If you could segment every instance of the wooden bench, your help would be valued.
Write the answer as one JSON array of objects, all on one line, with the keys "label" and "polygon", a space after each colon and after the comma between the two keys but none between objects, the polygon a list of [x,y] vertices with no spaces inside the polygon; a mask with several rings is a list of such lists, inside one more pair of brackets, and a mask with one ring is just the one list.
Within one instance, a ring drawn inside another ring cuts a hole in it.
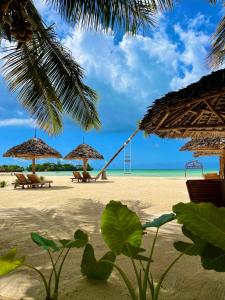
[{"label": "wooden bench", "polygon": [[197,203],[204,202],[209,202],[213,203],[218,207],[225,207],[225,180],[223,179],[213,179],[215,180],[208,179],[204,179],[202,180],[187,180],[187,182],[186,183],[190,199],[190,201]]}]

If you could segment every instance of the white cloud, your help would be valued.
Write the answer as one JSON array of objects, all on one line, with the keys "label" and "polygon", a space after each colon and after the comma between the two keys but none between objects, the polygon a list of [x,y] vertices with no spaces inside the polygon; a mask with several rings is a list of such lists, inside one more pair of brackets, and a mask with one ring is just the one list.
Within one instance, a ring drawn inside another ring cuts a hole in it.
[{"label": "white cloud", "polygon": [[[167,32],[165,18],[161,18],[162,24],[148,36],[137,35],[135,37],[124,35],[120,41],[115,41],[115,37],[113,33],[107,35],[103,32],[87,32],[77,29],[70,32],[62,42],[72,53],[74,57],[86,71],[88,82],[100,95],[101,100],[99,108],[103,122],[104,128],[110,128],[115,129],[116,125],[120,129],[133,127],[136,122],[143,117],[147,105],[151,105],[151,101],[161,96],[172,89],[175,90],[195,81],[208,72],[208,68],[205,64],[205,60],[209,43],[209,36],[200,30],[205,19],[203,15],[198,14],[195,19],[187,20],[185,25],[176,24],[170,28],[170,36]],[[171,34],[171,28],[174,30]]]},{"label": "white cloud", "polygon": [[17,126],[27,126],[32,127],[36,126],[34,124],[34,120],[30,118],[24,119],[14,118],[11,118],[7,119],[0,119],[0,127]]}]

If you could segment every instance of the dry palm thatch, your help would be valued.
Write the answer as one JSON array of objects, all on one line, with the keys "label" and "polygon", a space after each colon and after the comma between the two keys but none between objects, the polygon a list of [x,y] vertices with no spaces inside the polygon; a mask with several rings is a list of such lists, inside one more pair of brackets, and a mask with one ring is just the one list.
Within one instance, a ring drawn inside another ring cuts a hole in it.
[{"label": "dry palm thatch", "polygon": [[217,137],[215,138],[208,138],[196,139],[192,139],[192,140],[187,142],[185,145],[180,148],[180,151],[187,151],[185,150],[192,151],[207,151],[211,152],[216,151],[221,151],[225,150],[225,138],[221,137]]},{"label": "dry palm thatch", "polygon": [[35,172],[35,159],[44,158],[60,158],[62,157],[60,153],[51,147],[46,144],[45,142],[40,139],[36,138],[32,138],[25,142],[8,150],[7,152],[3,154],[3,157],[14,157],[32,160],[32,170],[34,174]]},{"label": "dry palm thatch", "polygon": [[87,171],[87,163],[88,159],[104,159],[104,157],[93,148],[87,144],[81,144],[64,157],[64,159],[69,160],[74,160],[72,159],[79,160],[83,160],[83,170],[86,171]]},{"label": "dry palm thatch", "polygon": [[178,91],[169,93],[160,99],[156,100],[152,106],[150,106],[140,125],[140,129],[149,134],[156,134],[162,137],[176,138],[191,137],[195,138],[208,137],[225,136],[225,68],[203,77],[197,82],[190,85]]},{"label": "dry palm thatch", "polygon": [[51,147],[46,144],[45,142],[38,138],[32,138],[25,142],[8,150],[3,156],[6,157],[14,157],[27,159],[40,158],[60,158],[62,157],[60,153]]},{"label": "dry palm thatch", "polygon": [[80,159],[104,159],[104,157],[93,148],[87,144],[81,144],[73,150],[67,155],[66,155],[64,159],[70,160],[75,159],[79,160]]}]

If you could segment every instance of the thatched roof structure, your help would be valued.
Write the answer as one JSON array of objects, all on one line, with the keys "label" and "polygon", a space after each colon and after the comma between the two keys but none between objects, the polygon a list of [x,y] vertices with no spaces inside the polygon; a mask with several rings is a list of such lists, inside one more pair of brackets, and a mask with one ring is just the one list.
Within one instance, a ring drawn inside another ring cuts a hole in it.
[{"label": "thatched roof structure", "polygon": [[192,151],[198,151],[211,152],[215,151],[223,152],[221,151],[225,150],[225,138],[219,137],[215,137],[217,138],[210,138],[192,139],[192,140],[187,142],[185,145],[180,148],[180,151],[187,151],[185,150]]},{"label": "thatched roof structure", "polygon": [[67,155],[64,158],[64,159],[69,160],[77,160],[82,159],[80,160],[89,159],[104,159],[103,155],[102,155],[99,153],[93,148],[87,144],[81,144],[73,150]]},{"label": "thatched roof structure", "polygon": [[155,133],[161,137],[177,138],[184,137],[207,137],[225,136],[225,68],[203,77],[197,82],[190,85],[178,91],[169,93],[160,99],[156,100],[153,105],[149,107],[148,111],[141,122],[140,129],[145,131],[149,134]]},{"label": "thatched roof structure", "polygon": [[45,158],[60,158],[62,157],[60,153],[51,147],[47,145],[44,141],[38,138],[32,138],[25,142],[8,150],[7,152],[2,155],[5,157],[14,157],[26,159]]},{"label": "thatched roof structure", "polygon": [[220,150],[209,151],[205,151],[201,150],[203,151],[197,151],[193,153],[194,158],[195,157],[208,156],[216,156],[223,157],[224,155],[224,151]]}]

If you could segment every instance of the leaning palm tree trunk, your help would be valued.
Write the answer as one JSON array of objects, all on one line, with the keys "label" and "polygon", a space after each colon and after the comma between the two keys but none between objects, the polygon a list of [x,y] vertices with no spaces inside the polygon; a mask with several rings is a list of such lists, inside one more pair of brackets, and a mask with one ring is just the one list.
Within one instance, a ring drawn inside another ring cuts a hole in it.
[{"label": "leaning palm tree trunk", "polygon": [[105,165],[100,171],[97,175],[96,178],[97,180],[101,175],[111,163],[119,154],[129,143],[136,135],[139,131],[141,129],[137,128],[135,131],[125,142],[118,150],[113,156]]}]

